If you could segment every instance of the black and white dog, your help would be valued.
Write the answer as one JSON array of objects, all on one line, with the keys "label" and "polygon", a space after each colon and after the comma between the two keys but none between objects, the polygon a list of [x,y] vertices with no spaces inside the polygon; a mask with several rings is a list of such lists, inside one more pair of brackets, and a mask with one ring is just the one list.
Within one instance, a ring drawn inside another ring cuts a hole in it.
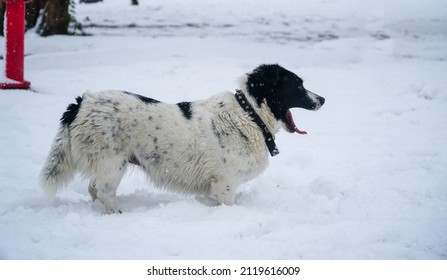
[{"label": "black and white dog", "polygon": [[71,179],[76,171],[90,179],[88,190],[93,200],[97,199],[103,204],[105,213],[121,212],[116,207],[116,191],[128,165],[132,164],[140,166],[157,186],[173,190],[212,198],[218,203],[232,205],[235,200],[235,192],[238,185],[260,174],[267,167],[269,154],[273,156],[278,153],[273,136],[281,127],[290,132],[305,133],[296,127],[289,109],[297,107],[316,111],[325,103],[325,99],[305,89],[301,78],[276,64],[260,66],[241,78],[241,89],[235,93],[225,92],[201,101],[166,104],[150,98],[123,91],[104,91],[96,93],[86,93],[81,97],[76,98],[77,104],[70,104],[61,119],[60,125],[41,175],[41,183],[45,192],[53,194]]}]

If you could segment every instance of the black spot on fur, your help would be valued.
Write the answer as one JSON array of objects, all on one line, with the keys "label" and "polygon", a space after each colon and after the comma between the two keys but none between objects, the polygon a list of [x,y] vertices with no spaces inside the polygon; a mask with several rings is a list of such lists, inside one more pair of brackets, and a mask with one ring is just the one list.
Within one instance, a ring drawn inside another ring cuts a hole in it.
[{"label": "black spot on fur", "polygon": [[182,103],[178,103],[177,105],[180,109],[182,112],[184,117],[189,120],[190,119],[192,118],[191,102],[180,102]]},{"label": "black spot on fur", "polygon": [[144,158],[146,161],[150,161],[152,165],[160,165],[162,161],[162,158],[160,154],[155,151],[149,154],[144,155]]},{"label": "black spot on fur", "polygon": [[240,136],[245,142],[249,142],[249,138],[245,135],[241,129],[237,128],[238,131]]},{"label": "black spot on fur", "polygon": [[124,92],[124,93],[135,97],[137,98],[146,104],[155,104],[160,103],[160,101],[147,97],[133,93],[125,91]]},{"label": "black spot on fur", "polygon": [[213,134],[217,137],[220,142],[221,139],[221,134],[217,129],[213,120],[211,123]]},{"label": "black spot on fur", "polygon": [[225,147],[224,142],[223,144],[222,134],[217,128],[213,120],[211,123],[213,133],[217,139],[219,144],[222,149],[226,148]]},{"label": "black spot on fur", "polygon": [[136,127],[138,125],[138,121],[136,118],[132,121],[131,125],[132,127]]},{"label": "black spot on fur", "polygon": [[94,104],[97,105],[105,106],[109,106],[113,103],[111,99],[107,99],[101,98],[97,100],[96,100]]},{"label": "black spot on fur", "polygon": [[62,124],[66,126],[70,126],[71,124],[75,119],[78,113],[80,107],[82,103],[82,97],[77,97],[76,100],[77,103],[75,104],[73,103],[68,106],[66,112],[65,112],[60,120]]},{"label": "black spot on fur", "polygon": [[124,160],[119,168],[120,171],[126,167],[127,161],[128,160]]}]

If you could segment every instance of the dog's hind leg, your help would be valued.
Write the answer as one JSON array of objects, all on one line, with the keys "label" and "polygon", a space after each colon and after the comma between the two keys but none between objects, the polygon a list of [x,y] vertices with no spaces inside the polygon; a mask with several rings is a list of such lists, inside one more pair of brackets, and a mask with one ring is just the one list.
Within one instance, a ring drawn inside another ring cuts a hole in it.
[{"label": "dog's hind leg", "polygon": [[121,178],[113,175],[106,179],[102,179],[96,178],[97,199],[103,204],[105,214],[120,213],[122,212],[116,207],[116,191],[118,187]]},{"label": "dog's hind leg", "polygon": [[109,162],[101,167],[101,172],[98,172],[97,177],[91,180],[89,187],[89,192],[94,201],[96,197],[103,205],[104,209],[104,213],[108,214],[117,213],[122,213],[116,206],[116,191],[121,180],[124,174],[125,170],[120,161],[115,167],[112,163],[114,162],[111,158]]}]

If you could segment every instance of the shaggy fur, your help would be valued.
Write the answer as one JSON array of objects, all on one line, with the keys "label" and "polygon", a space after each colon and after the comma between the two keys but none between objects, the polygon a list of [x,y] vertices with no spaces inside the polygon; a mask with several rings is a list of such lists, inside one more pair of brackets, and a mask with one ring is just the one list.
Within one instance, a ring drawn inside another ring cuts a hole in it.
[{"label": "shaggy fur", "polygon": [[[129,164],[139,165],[148,175],[155,185],[176,191],[211,197],[219,203],[230,205],[234,203],[235,190],[238,185],[257,176],[267,167],[269,155],[264,137],[259,127],[237,102],[233,93],[225,92],[201,101],[166,104],[150,98],[123,91],[103,91],[96,93],[87,93],[76,99],[77,104],[70,104],[61,119],[61,123],[48,157],[41,173],[41,183],[45,192],[53,194],[78,172],[90,179],[89,192],[93,200],[98,199],[103,204],[105,213],[121,212],[116,208],[116,190]],[[282,125],[289,132],[298,132],[293,122],[289,109],[295,107],[316,110],[323,105],[324,99],[304,89],[301,79],[291,72],[277,65],[262,65],[241,79],[241,90],[271,133],[275,134]]]}]

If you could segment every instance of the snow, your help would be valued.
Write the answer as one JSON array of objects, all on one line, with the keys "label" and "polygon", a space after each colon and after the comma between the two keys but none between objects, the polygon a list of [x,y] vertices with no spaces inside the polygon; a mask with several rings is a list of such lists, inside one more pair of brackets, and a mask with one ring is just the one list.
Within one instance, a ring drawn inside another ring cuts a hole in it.
[{"label": "snow", "polygon": [[[0,259],[447,259],[447,85],[447,2],[440,0],[414,1],[365,1],[343,0],[325,1],[261,0],[195,1],[163,0],[140,1],[140,7],[130,6],[130,1],[107,0],[97,4],[77,4],[76,17],[93,36],[54,36],[42,38],[29,31],[26,35],[25,78],[32,82],[32,91],[5,90],[0,93]],[[130,170],[118,188],[118,203],[124,213],[120,215],[101,215],[101,206],[90,201],[85,179],[77,178],[54,199],[45,197],[38,185],[37,178],[57,129],[58,121],[67,105],[86,90],[123,89],[168,102],[202,99],[225,90],[237,89],[237,78],[260,64],[277,62],[303,78],[308,89],[326,98],[326,103],[319,112],[292,109],[297,126],[310,134],[304,136],[282,132],[275,138],[281,154],[271,159],[269,167],[262,175],[240,187],[236,205],[213,207],[202,204],[194,198],[157,190],[138,169]]]}]

